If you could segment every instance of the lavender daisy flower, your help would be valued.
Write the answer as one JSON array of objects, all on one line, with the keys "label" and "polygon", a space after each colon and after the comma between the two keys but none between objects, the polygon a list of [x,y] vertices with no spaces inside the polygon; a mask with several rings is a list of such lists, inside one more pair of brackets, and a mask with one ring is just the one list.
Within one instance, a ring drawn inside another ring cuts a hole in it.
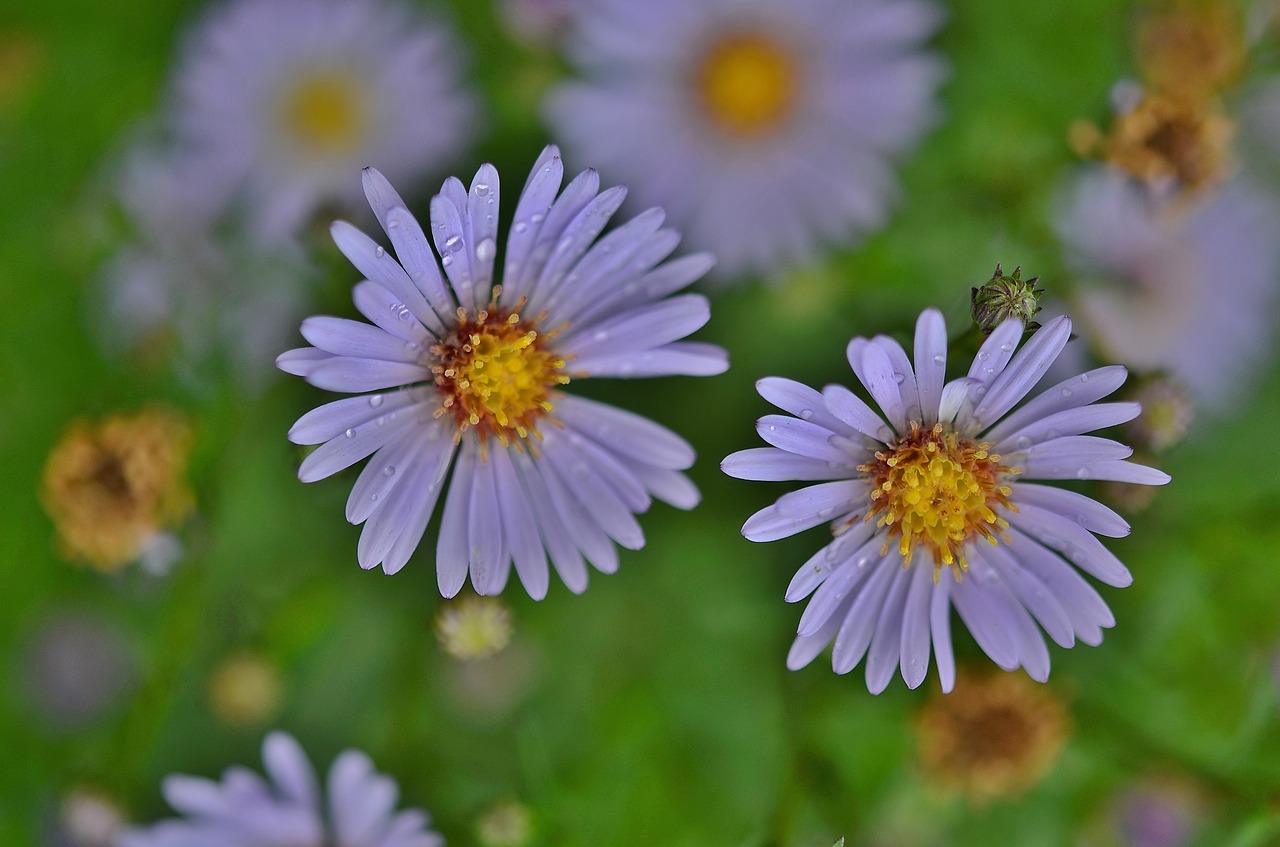
[{"label": "lavender daisy flower", "polygon": [[175,86],[174,125],[179,142],[196,150],[235,158],[252,193],[248,205],[262,215],[255,229],[277,238],[289,235],[324,203],[336,202],[355,209],[360,199],[349,187],[349,173],[374,161],[401,183],[420,179],[458,153],[470,136],[475,98],[460,86],[461,67],[451,32],[440,24],[420,21],[411,7],[395,0],[235,0],[216,9],[190,38]]},{"label": "lavender daisy flower", "polygon": [[263,760],[268,779],[239,766],[228,770],[220,782],[182,775],[170,775],[162,785],[166,801],[184,817],[128,830],[118,840],[119,847],[297,847],[320,847],[331,843],[349,847],[441,847],[444,839],[428,828],[429,816],[419,808],[394,812],[398,791],[395,781],[377,772],[366,754],[351,749],[340,754],[329,770],[326,793],[322,795],[312,766],[295,738],[277,731],[267,736],[263,744]]},{"label": "lavender daisy flower", "polygon": [[1254,365],[1272,349],[1280,267],[1280,214],[1273,201],[1239,180],[1194,199],[1172,200],[1114,171],[1100,167],[1084,169],[1069,188],[1055,224],[1068,258],[1081,278],[1074,303],[1080,316],[1082,332],[1106,357],[1144,371],[1165,371],[1187,388],[1198,404],[1206,410],[1226,410],[1249,386],[1248,374],[1258,372]]},{"label": "lavender daisy flower", "polygon": [[712,2],[603,0],[575,7],[576,38],[570,54],[588,79],[563,85],[549,100],[550,123],[571,148],[632,185],[640,201],[664,205],[697,247],[713,250],[724,274],[769,271],[809,258],[821,241],[843,241],[882,226],[897,185],[888,160],[914,143],[936,117],[935,93],[944,75],[940,63],[919,47],[940,25],[939,8],[923,0],[874,0],[850,3],[839,0],[716,0]]},{"label": "lavender daisy flower", "polygon": [[1050,660],[1039,627],[1064,648],[1079,640],[1095,646],[1114,619],[1103,600],[1076,569],[1119,588],[1132,582],[1128,570],[1093,535],[1124,536],[1130,527],[1110,509],[1079,493],[1026,480],[1091,479],[1158,485],[1170,480],[1163,472],[1124,461],[1133,451],[1116,442],[1083,434],[1130,420],[1141,411],[1137,403],[1096,403],[1124,383],[1126,369],[1115,365],[1083,373],[1046,390],[1015,412],[1009,411],[1034,387],[1065,345],[1072,327],[1065,316],[1049,321],[1015,354],[1024,327],[1017,319],[1004,322],[987,338],[966,376],[944,383],[948,339],[942,314],[930,308],[917,321],[913,362],[900,344],[885,336],[852,339],[847,350],[851,366],[884,417],[846,388],[833,384],[820,392],[790,380],[769,377],[757,383],[761,396],[789,414],[762,417],[756,429],[772,447],[743,450],[724,459],[724,472],[742,479],[823,481],[788,494],[750,518],[741,531],[752,541],[772,541],[829,522],[835,538],[799,569],[786,592],[788,603],[811,597],[786,663],[793,669],[804,667],[834,640],[833,668],[847,674],[866,656],[866,685],[875,694],[885,689],[897,666],[909,687],[919,687],[927,672],[932,644],[944,693],[956,680],[949,625],[952,605],[989,658],[1007,671],[1021,666],[1037,681],[1048,679]]},{"label": "lavender daisy flower", "polygon": [[648,510],[652,496],[686,510],[697,504],[699,493],[682,473],[695,458],[684,440],[643,417],[561,391],[571,380],[596,376],[716,375],[728,367],[723,349],[682,340],[709,319],[709,304],[699,295],[670,296],[705,274],[713,260],[699,253],[664,263],[680,239],[654,208],[596,240],[627,192],[620,186],[600,192],[596,171],[582,172],[559,193],[564,167],[554,146],[539,157],[521,195],[506,246],[501,286],[496,284],[498,174],[491,165],[481,166],[469,189],[451,177],[431,203],[431,235],[441,258],[437,260],[421,227],[380,172],[365,170],[365,192],[400,261],[350,225],[339,221],[331,230],[339,247],[366,278],[354,288],[355,305],[375,325],[321,316],[303,321],[302,335],[315,346],[284,353],[276,363],[320,388],[349,393],[376,392],[330,403],[300,418],[288,435],[295,443],[323,445],[304,460],[299,474],[304,483],[324,478],[372,455],[349,496],[346,517],[365,526],[357,550],[359,565],[395,574],[417,547],[452,469],[435,557],[440,591],[449,598],[461,590],[468,573],[478,594],[501,592],[513,563],[529,595],[541,599],[548,589],[548,559],[572,591],[587,587],[585,560],[607,574],[619,566],[614,542],[633,550],[644,545],[636,514]]}]

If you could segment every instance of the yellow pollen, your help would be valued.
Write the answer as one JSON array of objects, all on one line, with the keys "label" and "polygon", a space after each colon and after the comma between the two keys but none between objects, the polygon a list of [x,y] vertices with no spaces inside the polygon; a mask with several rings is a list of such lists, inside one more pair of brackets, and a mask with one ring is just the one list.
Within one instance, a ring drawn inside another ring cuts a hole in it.
[{"label": "yellow pollen", "polygon": [[791,50],[776,40],[756,33],[735,33],[714,42],[706,52],[697,68],[695,83],[701,105],[712,122],[731,135],[753,137],[776,129],[783,124],[793,111],[799,79],[798,63]]},{"label": "yellow pollen", "polygon": [[894,538],[908,567],[917,548],[923,546],[932,556],[935,582],[943,565],[953,567],[957,576],[968,567],[964,553],[965,546],[979,536],[994,544],[1007,523],[995,510],[999,507],[1016,510],[1008,499],[1012,489],[1001,482],[1004,477],[1018,472],[1000,464],[1000,456],[990,453],[988,443],[977,444],[937,424],[928,431],[913,422],[910,433],[886,451],[876,453],[875,461],[858,466],[873,482],[867,519],[877,518],[877,526],[887,527],[888,537],[883,552],[887,552]]},{"label": "yellow pollen", "polygon": [[433,369],[437,388],[444,396],[440,413],[453,412],[462,431],[475,427],[483,438],[494,436],[504,445],[538,435],[536,425],[539,419],[554,409],[550,399],[553,387],[570,382],[563,370],[567,361],[545,347],[545,342],[559,331],[541,333],[515,313],[507,314],[482,310],[471,317],[460,310],[460,324],[452,342],[443,342],[432,349],[440,359]]},{"label": "yellow pollen", "polygon": [[285,92],[281,105],[281,121],[284,132],[298,149],[306,153],[326,155],[347,152],[354,148],[363,136],[364,109],[358,88],[349,76],[335,72],[323,72],[303,76]]}]

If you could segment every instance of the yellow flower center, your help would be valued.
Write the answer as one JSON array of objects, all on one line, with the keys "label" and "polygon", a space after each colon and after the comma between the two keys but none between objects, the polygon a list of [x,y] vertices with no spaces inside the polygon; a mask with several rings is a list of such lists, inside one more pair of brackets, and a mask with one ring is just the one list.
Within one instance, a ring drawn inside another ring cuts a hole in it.
[{"label": "yellow flower center", "polygon": [[735,33],[713,43],[703,57],[696,74],[696,87],[700,102],[711,121],[721,129],[732,135],[752,137],[774,130],[783,124],[793,111],[800,70],[796,58],[788,48],[774,39],[757,33]]},{"label": "yellow flower center", "polygon": [[451,411],[456,415],[461,431],[477,427],[482,437],[494,436],[504,445],[511,443],[513,436],[524,440],[531,432],[537,436],[535,424],[539,418],[553,410],[550,394],[554,386],[569,383],[569,376],[563,373],[566,361],[543,345],[559,330],[540,334],[534,327],[535,322],[524,321],[517,313],[481,310],[472,317],[460,308],[458,328],[453,339],[432,348],[440,362],[433,367],[437,389],[445,396],[439,415]]},{"label": "yellow flower center", "polygon": [[910,434],[899,439],[896,445],[875,455],[875,460],[858,467],[872,479],[871,506],[866,519],[878,515],[878,526],[888,527],[889,539],[897,538],[905,566],[909,565],[917,547],[923,546],[932,556],[936,580],[942,566],[952,566],[958,572],[968,569],[963,547],[978,536],[997,544],[997,534],[1008,523],[996,513],[996,506],[1014,509],[1008,498],[1012,489],[1002,482],[1004,476],[1017,471],[999,464],[1000,456],[988,452],[989,444],[973,442],[947,430],[940,423],[927,431],[913,422]]},{"label": "yellow flower center", "polygon": [[350,151],[362,138],[365,117],[359,89],[350,76],[335,72],[323,72],[303,76],[287,91],[283,99],[281,120],[285,133],[300,150],[314,154],[332,154]]}]

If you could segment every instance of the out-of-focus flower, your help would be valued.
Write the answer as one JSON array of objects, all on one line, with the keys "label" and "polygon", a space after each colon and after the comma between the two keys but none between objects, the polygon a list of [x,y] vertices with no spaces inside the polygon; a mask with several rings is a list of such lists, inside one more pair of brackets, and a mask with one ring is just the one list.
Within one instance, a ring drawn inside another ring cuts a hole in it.
[{"label": "out-of-focus flower", "polygon": [[1280,214],[1274,201],[1238,180],[1187,204],[1173,204],[1121,174],[1102,167],[1090,167],[1076,175],[1056,215],[1055,226],[1080,284],[1074,296],[1080,330],[1106,358],[1146,371],[1164,371],[1182,384],[1203,408],[1222,410],[1248,391],[1256,366],[1272,349],[1280,269]]},{"label": "out-of-focus flower", "polygon": [[531,842],[534,832],[534,818],[528,807],[514,800],[498,802],[486,810],[476,822],[475,831],[477,842],[483,847],[525,847]]},{"label": "out-of-focus flower", "polygon": [[466,597],[446,604],[437,615],[436,624],[437,636],[443,649],[454,658],[464,661],[488,658],[502,651],[510,641],[513,625],[510,609],[498,599],[480,597]]},{"label": "out-of-focus flower", "polygon": [[243,176],[256,231],[269,237],[289,237],[325,204],[335,202],[353,209],[360,201],[353,173],[373,163],[404,183],[414,182],[443,167],[471,138],[475,98],[463,88],[456,39],[442,23],[420,20],[412,6],[393,0],[234,0],[218,6],[188,39],[176,79],[173,121],[178,143],[191,151],[230,157]]},{"label": "out-of-focus flower", "polygon": [[1162,452],[1178,444],[1185,436],[1192,423],[1194,415],[1192,400],[1176,380],[1166,377],[1156,376],[1142,382],[1133,398],[1142,405],[1142,413],[1127,425],[1130,433],[1139,445],[1151,451]]},{"label": "out-of-focus flower", "polygon": [[1018,319],[1009,319],[988,336],[965,376],[946,383],[947,333],[941,312],[929,308],[917,320],[913,361],[898,342],[886,336],[852,339],[847,349],[849,364],[882,413],[842,386],[830,385],[821,392],[784,378],[765,378],[756,383],[762,397],[789,414],[761,417],[756,430],[772,447],[743,450],[724,459],[723,470],[742,479],[825,481],[787,494],[747,520],[741,532],[752,541],[772,541],[827,523],[835,537],[798,570],[785,595],[788,603],[810,598],[786,663],[792,670],[806,665],[834,640],[833,669],[846,674],[866,656],[866,682],[873,694],[884,690],[898,667],[909,688],[920,686],[928,670],[931,639],[943,692],[952,690],[955,668],[949,631],[952,604],[986,655],[1006,671],[1022,666],[1037,681],[1048,678],[1050,661],[1040,628],[1062,647],[1071,647],[1077,639],[1096,646],[1114,620],[1107,606],[1076,568],[1107,584],[1122,588],[1133,580],[1125,567],[1094,535],[1127,536],[1130,526],[1110,509],[1076,492],[1025,480],[1096,479],[1161,485],[1170,478],[1158,470],[1124,461],[1133,451],[1120,443],[1083,434],[1127,421],[1141,412],[1137,403],[1096,403],[1119,388],[1127,376],[1124,367],[1113,366],[1082,373],[1041,392],[1016,411],[1011,411],[1036,385],[1067,342],[1072,324],[1063,316],[1046,323],[1015,353],[1025,328]]},{"label": "out-of-focus flower", "polygon": [[42,502],[56,526],[65,556],[106,572],[114,572],[143,555],[148,544],[164,529],[178,525],[191,511],[194,499],[185,479],[191,436],[187,422],[172,411],[155,408],[131,415],[116,414],[98,422],[82,419],[69,426],[45,463],[41,493]]},{"label": "out-of-focus flower", "polygon": [[545,673],[545,659],[534,644],[517,637],[504,649],[495,655],[463,662],[448,662],[440,671],[445,678],[441,688],[456,720],[473,727],[492,728],[503,724],[538,686]]},{"label": "out-of-focus flower", "polygon": [[883,225],[897,187],[889,159],[914,144],[937,117],[935,94],[944,76],[941,64],[920,46],[940,26],[940,9],[925,0],[885,0],[853,4],[838,0],[716,0],[712,2],[605,0],[574,6],[575,37],[570,53],[586,79],[568,83],[550,96],[548,114],[556,132],[575,153],[598,163],[611,177],[626,180],[640,202],[664,205],[695,247],[715,252],[720,273],[776,272],[788,264],[807,260],[820,242],[842,242]]},{"label": "out-of-focus flower", "polygon": [[59,806],[56,824],[55,844],[59,847],[112,847],[115,837],[125,829],[127,821],[124,811],[116,800],[97,789],[80,786],[72,788],[63,798]]},{"label": "out-of-focus flower", "polygon": [[499,177],[492,165],[481,166],[469,190],[451,178],[431,203],[431,233],[442,259],[437,260],[424,231],[380,172],[364,172],[368,197],[400,260],[344,221],[332,227],[338,246],[367,279],[354,289],[355,306],[375,325],[323,316],[302,323],[302,336],[315,345],[281,354],[277,365],[321,388],[347,393],[374,392],[332,402],[301,417],[288,434],[295,443],[322,445],[305,459],[298,474],[305,483],[322,479],[372,455],[348,498],[346,517],[353,523],[366,522],[357,551],[360,566],[398,572],[419,544],[453,466],[436,549],[438,587],[447,598],[458,594],[469,574],[477,594],[494,595],[506,585],[512,562],[530,596],[541,599],[549,588],[548,558],[571,591],[587,587],[586,559],[606,574],[619,566],[615,543],[638,550],[645,541],[635,515],[648,510],[653,496],[686,510],[697,504],[699,493],[680,471],[692,465],[695,452],[680,437],[640,416],[562,391],[570,379],[718,374],[728,368],[725,352],[712,345],[680,341],[709,320],[709,303],[699,295],[670,296],[703,275],[712,261],[702,254],[663,263],[679,239],[654,208],[596,240],[626,194],[621,186],[600,192],[597,174],[586,170],[558,194],[564,170],[556,148],[548,147],[539,158],[517,203],[500,286],[495,278]]},{"label": "out-of-focus flower", "polygon": [[262,655],[248,650],[225,657],[215,666],[209,680],[208,693],[211,710],[224,723],[239,726],[254,726],[263,724],[273,718],[279,709],[283,692],[283,685],[278,667]]},{"label": "out-of-focus flower", "polygon": [[1117,803],[1115,814],[1115,828],[1122,847],[1189,847],[1206,812],[1206,802],[1201,792],[1184,779],[1166,777],[1143,780],[1124,791]]},{"label": "out-of-focus flower", "polygon": [[118,626],[98,613],[76,610],[64,610],[50,615],[38,624],[28,638],[22,659],[24,689],[38,719],[58,728],[82,725],[96,718],[119,702],[129,687],[135,672],[135,664],[125,639]]},{"label": "out-of-focus flower", "polygon": [[1099,157],[1115,168],[1162,190],[1193,194],[1220,184],[1230,173],[1234,125],[1216,100],[1197,100],[1170,94],[1149,92],[1139,94],[1135,102],[1124,106],[1115,117],[1110,132],[1104,136],[1095,129],[1073,128],[1073,146],[1080,155]]},{"label": "out-of-focus flower", "polygon": [[162,787],[167,802],[184,817],[162,821],[151,826],[130,829],[119,840],[119,847],[194,847],[198,845],[252,845],[256,847],[293,847],[334,844],[344,847],[443,847],[443,839],[428,828],[429,816],[419,808],[394,812],[398,790],[394,780],[376,771],[367,755],[351,749],[340,754],[329,770],[326,790],[322,794],[313,769],[298,741],[283,732],[269,734],[262,745],[267,780],[243,768],[228,769],[221,782],[181,775],[167,776]]},{"label": "out-of-focus flower", "polygon": [[228,209],[235,183],[231,165],[212,156],[194,157],[147,140],[133,145],[113,178],[113,190],[133,230],[133,238],[108,261],[98,278],[92,321],[107,349],[149,362],[172,361],[179,375],[197,383],[212,368],[225,367],[241,387],[258,389],[273,372],[269,364],[288,328],[303,315],[306,295],[315,274],[296,245],[266,244],[253,237]]},{"label": "out-of-focus flower", "polygon": [[1006,320],[1016,319],[1023,323],[1028,331],[1033,331],[1041,326],[1032,319],[1041,309],[1038,300],[1045,291],[1036,287],[1039,277],[1021,280],[1021,267],[1015,268],[1011,275],[1004,275],[1001,265],[997,264],[992,278],[981,286],[971,288],[971,317],[983,335],[989,335]]},{"label": "out-of-focus flower", "polygon": [[1153,89],[1196,99],[1206,99],[1220,92],[1236,81],[1243,70],[1246,56],[1246,45],[1244,21],[1236,4],[1222,0],[1203,2],[1183,1],[1148,10],[1139,21],[1133,50],[1142,80]]},{"label": "out-of-focus flower", "polygon": [[1018,795],[1040,780],[1053,767],[1071,731],[1069,711],[1051,688],[1034,686],[1023,675],[962,673],[951,696],[936,696],[921,710],[916,726],[919,763],[928,778],[981,802]]}]

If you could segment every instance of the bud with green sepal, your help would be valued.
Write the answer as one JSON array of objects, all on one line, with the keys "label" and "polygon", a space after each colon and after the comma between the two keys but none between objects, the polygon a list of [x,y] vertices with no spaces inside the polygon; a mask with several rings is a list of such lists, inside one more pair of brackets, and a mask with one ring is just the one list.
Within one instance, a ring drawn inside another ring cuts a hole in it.
[{"label": "bud with green sepal", "polygon": [[971,312],[974,323],[985,337],[1008,318],[1017,318],[1023,323],[1027,331],[1035,331],[1040,325],[1032,319],[1040,311],[1039,298],[1045,291],[1036,287],[1040,277],[1021,280],[1021,267],[1015,268],[1011,275],[1005,275],[998,262],[992,278],[981,286],[971,289]]}]

